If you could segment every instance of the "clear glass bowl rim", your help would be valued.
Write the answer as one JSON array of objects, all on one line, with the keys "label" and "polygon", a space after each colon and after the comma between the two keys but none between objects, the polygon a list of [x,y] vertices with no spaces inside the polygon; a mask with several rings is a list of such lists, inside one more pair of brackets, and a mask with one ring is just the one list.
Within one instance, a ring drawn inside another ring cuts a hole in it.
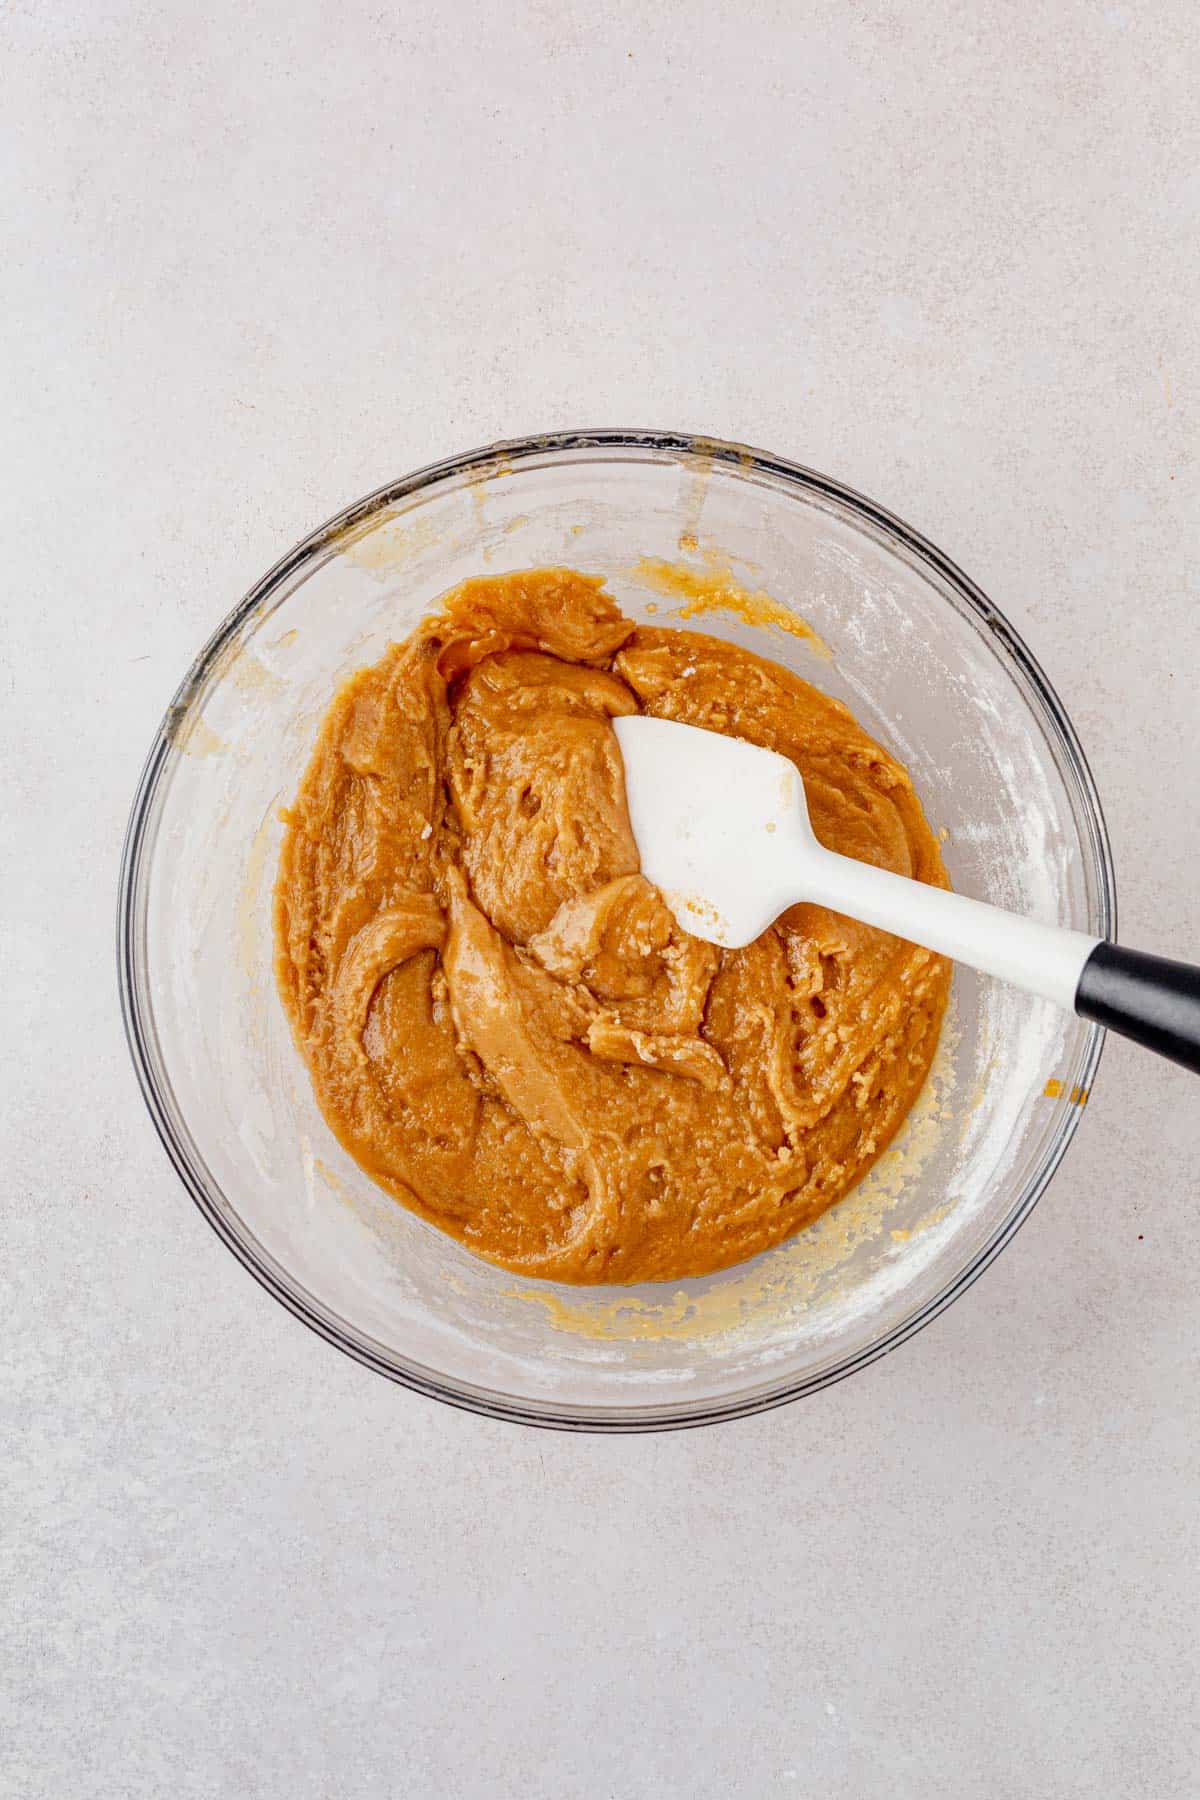
[{"label": "clear glass bowl rim", "polygon": [[[1056,738],[1083,804],[1097,893],[1095,935],[1111,939],[1116,933],[1115,875],[1105,818],[1092,774],[1069,717],[1037,660],[1002,612],[953,562],[911,526],[847,485],[814,470],[739,443],[684,432],[601,428],[538,434],[493,443],[422,467],[351,504],[299,541],[242,597],[196,656],[165,713],[143,767],[125,835],[120,872],[117,917],[118,981],[125,1034],[140,1089],[158,1136],[183,1184],[213,1229],[261,1285],[312,1330],[360,1363],[406,1387],[464,1410],[543,1428],[612,1433],[687,1428],[759,1413],[830,1386],[891,1351],[932,1321],[975,1282],[1024,1223],[1051,1180],[1080,1122],[1082,1108],[1070,1105],[1011,1210],[967,1266],[937,1294],[867,1347],[839,1362],[740,1399],[676,1408],[557,1409],[446,1378],[403,1359],[357,1333],[261,1255],[252,1238],[238,1234],[212,1192],[202,1159],[176,1130],[161,1068],[147,973],[138,945],[139,904],[153,846],[154,804],[184,720],[203,694],[209,672],[241,627],[303,569],[379,510],[444,482],[496,470],[594,451],[605,461],[612,452],[730,466],[730,473],[766,475],[783,488],[835,502],[881,537],[932,569],[974,612],[1033,692],[1049,734]],[[1083,1087],[1092,1086],[1106,1033],[1090,1026],[1080,1067]]]}]

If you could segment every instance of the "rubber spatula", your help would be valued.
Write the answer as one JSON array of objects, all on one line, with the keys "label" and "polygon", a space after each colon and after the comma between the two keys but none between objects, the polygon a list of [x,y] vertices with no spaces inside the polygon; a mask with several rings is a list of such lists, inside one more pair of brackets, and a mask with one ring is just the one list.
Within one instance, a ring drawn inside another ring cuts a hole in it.
[{"label": "rubber spatula", "polygon": [[1021,917],[958,893],[941,890],[827,850],[817,841],[810,822],[802,777],[790,759],[742,740],[671,721],[639,716],[613,720],[624,763],[628,808],[644,875],[659,888],[681,926],[693,935],[729,949],[747,945],[795,902],[811,901],[880,928],[1040,996],[1200,1072],[1200,969]]}]

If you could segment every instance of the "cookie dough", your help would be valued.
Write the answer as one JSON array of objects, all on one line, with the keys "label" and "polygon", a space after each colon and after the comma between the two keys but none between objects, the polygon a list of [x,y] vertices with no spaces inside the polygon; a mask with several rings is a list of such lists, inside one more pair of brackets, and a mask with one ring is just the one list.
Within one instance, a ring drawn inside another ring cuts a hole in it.
[{"label": "cookie dough", "polygon": [[803,774],[815,833],[826,846],[936,885],[949,885],[938,849],[906,771],[835,701],[776,664],[722,640],[680,629],[643,629],[622,616],[599,579],[559,568],[468,580],[413,635],[345,684],[329,710],[286,826],[275,898],[277,984],[324,1116],[344,1147],[389,1194],[487,1259],[525,1274],[578,1283],[669,1281],[720,1269],[779,1243],[844,1196],[885,1149],[921,1088],[936,1047],[950,976],[944,959],[814,905],[797,905],[748,948],[723,952],[684,933],[638,868],[612,718],[641,711],[736,735],[792,757]]}]

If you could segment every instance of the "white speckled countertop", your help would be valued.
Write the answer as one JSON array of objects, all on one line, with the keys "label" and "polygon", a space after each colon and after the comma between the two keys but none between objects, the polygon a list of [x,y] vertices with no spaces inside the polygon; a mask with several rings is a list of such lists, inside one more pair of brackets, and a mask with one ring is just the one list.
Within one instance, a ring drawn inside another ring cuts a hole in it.
[{"label": "white speckled countertop", "polygon": [[179,1188],[141,1108],[117,1018],[112,919],[120,837],[143,753],[180,673],[221,615],[283,548],[350,498],[443,453],[536,428],[605,423],[676,426],[747,440],[836,474],[914,522],[976,578],[1025,633],[1075,718],[1108,809],[1127,941],[1198,956],[1200,565],[1197,494],[1200,55],[1193,4],[830,4],[527,0],[450,7],[13,0],[0,10],[5,602],[0,615],[0,711],[4,804],[0,1435],[0,1793],[7,1796],[312,1800],[349,1796],[678,1797],[1193,1796],[1200,1753],[1195,1703],[1200,1089],[1183,1073],[1111,1044],[1077,1143],[1031,1222],[971,1294],[906,1348],[819,1397],[735,1426],[630,1441],[558,1437],[480,1421],[391,1387],[312,1337],[238,1268]]}]

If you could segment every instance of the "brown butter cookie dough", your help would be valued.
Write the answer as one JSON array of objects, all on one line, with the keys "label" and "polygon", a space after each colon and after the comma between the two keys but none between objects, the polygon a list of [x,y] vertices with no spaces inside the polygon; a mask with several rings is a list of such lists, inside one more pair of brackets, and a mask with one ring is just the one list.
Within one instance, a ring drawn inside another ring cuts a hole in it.
[{"label": "brown butter cookie dough", "polygon": [[815,906],[797,905],[748,948],[723,952],[685,934],[638,869],[612,718],[640,711],[740,736],[789,756],[804,776],[815,833],[826,846],[937,885],[949,885],[939,852],[907,774],[838,704],[775,663],[692,631],[634,628],[591,576],[550,569],[468,581],[446,598],[443,611],[341,688],[328,713],[287,823],[275,899],[277,983],[325,1119],[352,1157],[390,1194],[488,1259],[526,1274],[582,1283],[680,1279],[728,1266],[784,1240],[848,1192],[886,1147],[919,1092],[935,1050],[950,978],[944,959]]}]

